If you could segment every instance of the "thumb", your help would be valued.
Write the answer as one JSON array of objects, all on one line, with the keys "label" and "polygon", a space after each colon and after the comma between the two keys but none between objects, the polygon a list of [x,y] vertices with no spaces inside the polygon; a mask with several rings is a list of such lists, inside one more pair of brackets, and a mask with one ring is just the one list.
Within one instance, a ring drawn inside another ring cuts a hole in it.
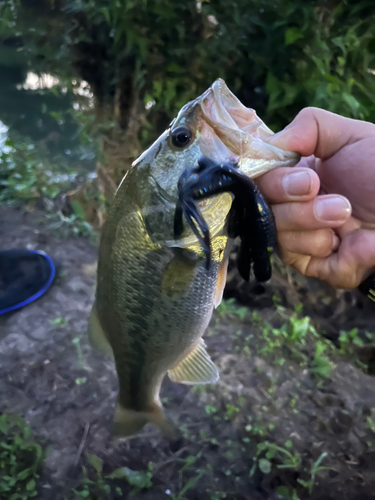
[{"label": "thumb", "polygon": [[269,143],[284,150],[295,151],[306,157],[312,155],[322,159],[328,159],[349,143],[354,143],[361,139],[370,132],[374,133],[375,125],[365,122],[351,119],[317,108],[309,107],[303,109],[289,125],[282,131],[272,136],[268,140]]}]

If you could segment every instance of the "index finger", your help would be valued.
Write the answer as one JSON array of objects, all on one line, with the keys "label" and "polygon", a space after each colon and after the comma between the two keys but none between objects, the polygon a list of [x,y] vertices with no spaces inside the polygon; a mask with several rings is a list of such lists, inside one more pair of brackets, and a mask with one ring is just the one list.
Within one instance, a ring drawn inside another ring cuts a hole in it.
[{"label": "index finger", "polygon": [[299,153],[303,156],[308,156],[313,155],[322,159],[328,159],[345,146],[350,143],[356,142],[362,139],[370,132],[374,133],[375,129],[375,125],[367,122],[351,119],[330,112],[322,109],[309,107],[302,110],[290,124],[282,131],[270,137],[269,143],[285,150],[295,151]]},{"label": "index finger", "polygon": [[268,172],[260,177],[256,179],[256,183],[267,201],[274,204],[299,201],[307,201],[313,199],[318,193],[320,186],[319,176],[313,170],[306,168],[301,168],[297,167],[281,167]]}]

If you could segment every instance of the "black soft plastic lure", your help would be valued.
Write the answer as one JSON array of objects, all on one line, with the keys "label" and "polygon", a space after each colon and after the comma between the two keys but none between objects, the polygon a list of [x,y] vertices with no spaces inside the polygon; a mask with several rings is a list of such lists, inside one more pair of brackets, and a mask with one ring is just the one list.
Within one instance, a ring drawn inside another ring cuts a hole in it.
[{"label": "black soft plastic lure", "polygon": [[276,227],[272,212],[254,182],[244,174],[239,171],[237,165],[219,164],[203,156],[198,162],[198,166],[186,169],[180,177],[178,185],[178,193],[179,197],[176,208],[174,226],[174,234],[176,239],[181,235],[183,228],[183,215],[200,242],[202,247],[206,253],[207,270],[210,266],[211,256],[210,231],[196,201],[198,201],[220,193],[229,192],[233,194],[234,198],[227,222],[228,235],[232,238],[239,237],[241,241],[237,262],[237,266],[240,274],[246,281],[250,280],[251,268],[258,282],[263,282],[270,279],[272,272],[270,260],[270,253],[276,242]]}]

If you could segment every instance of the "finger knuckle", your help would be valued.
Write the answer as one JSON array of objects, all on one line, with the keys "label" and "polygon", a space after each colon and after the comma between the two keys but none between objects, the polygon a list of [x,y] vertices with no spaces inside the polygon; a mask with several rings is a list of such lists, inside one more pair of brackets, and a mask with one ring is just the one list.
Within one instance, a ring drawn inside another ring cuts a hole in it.
[{"label": "finger knuckle", "polygon": [[317,108],[310,106],[304,108],[297,114],[296,119],[311,119],[315,116]]},{"label": "finger knuckle", "polygon": [[311,257],[299,254],[293,253],[289,253],[289,265],[290,265],[296,269],[300,274],[305,275],[308,268]]},{"label": "finger knuckle", "polygon": [[311,248],[311,253],[317,256],[322,257],[326,257],[330,255],[332,250],[333,240],[333,232],[329,230],[325,231],[318,231],[316,235],[314,236],[313,241],[307,242],[309,247]]}]

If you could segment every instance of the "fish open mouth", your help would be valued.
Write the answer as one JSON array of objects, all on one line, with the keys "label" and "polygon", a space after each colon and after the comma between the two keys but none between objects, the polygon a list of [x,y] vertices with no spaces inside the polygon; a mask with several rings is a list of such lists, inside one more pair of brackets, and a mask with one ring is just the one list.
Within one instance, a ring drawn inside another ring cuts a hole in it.
[{"label": "fish open mouth", "polygon": [[201,150],[204,155],[210,157],[214,154],[215,160],[222,162],[227,161],[238,162],[242,159],[246,159],[276,161],[277,166],[285,162],[285,166],[294,165],[299,159],[299,155],[293,152],[285,151],[271,145],[266,141],[274,134],[256,114],[255,110],[245,107],[229,89],[223,80],[219,79],[201,96],[202,123],[201,130]]}]

